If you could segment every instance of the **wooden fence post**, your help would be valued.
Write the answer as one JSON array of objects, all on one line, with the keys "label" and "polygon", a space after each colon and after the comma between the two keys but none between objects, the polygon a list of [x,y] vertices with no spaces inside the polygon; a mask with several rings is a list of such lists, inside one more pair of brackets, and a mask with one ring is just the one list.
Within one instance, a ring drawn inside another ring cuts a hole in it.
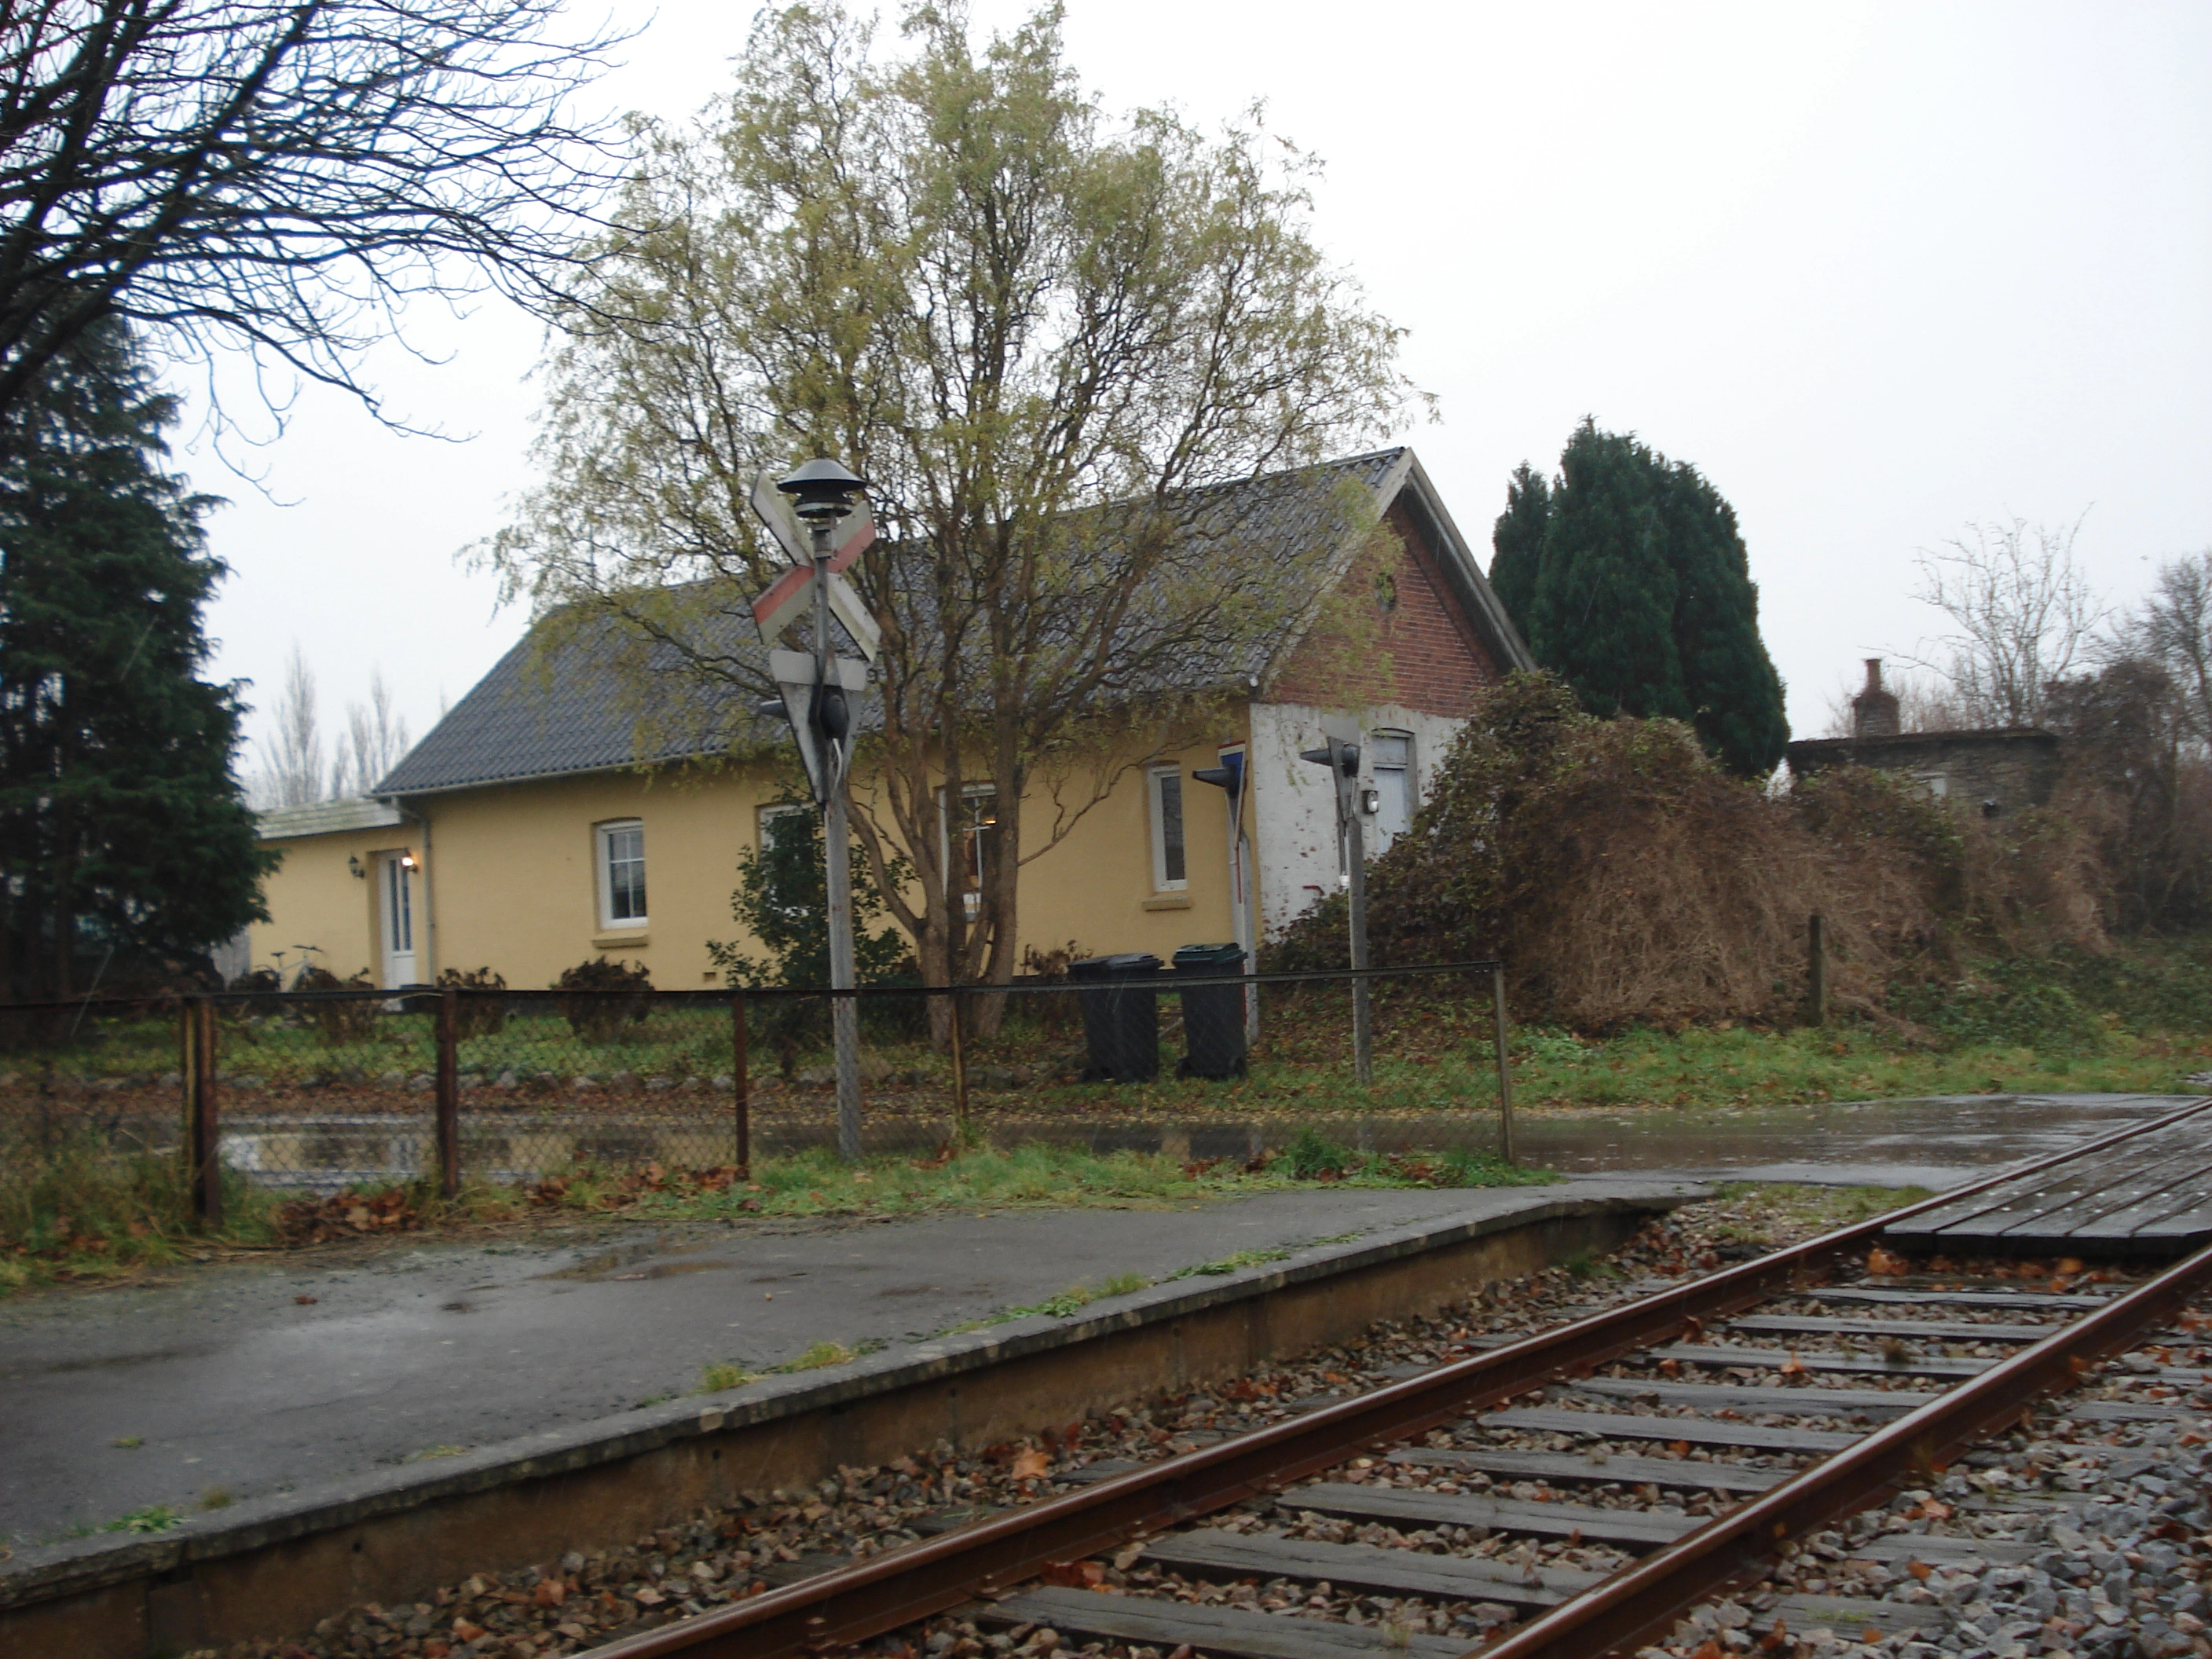
[{"label": "wooden fence post", "polygon": [[1509,1033],[1504,971],[1501,963],[1492,969],[1495,1049],[1500,1099],[1500,1144],[1502,1158],[1509,1164],[1516,1162],[1514,1124],[1509,1047]]},{"label": "wooden fence post", "polygon": [[184,1024],[186,1173],[194,1222],[204,1227],[219,1228],[224,1220],[221,1170],[216,1008],[210,1000],[196,996],[185,1001]]},{"label": "wooden fence post", "polygon": [[1814,913],[1808,918],[1808,1018],[1810,1024],[1817,1027],[1826,1025],[1828,1007],[1827,957],[1825,938],[1824,919],[1820,914]]},{"label": "wooden fence post", "polygon": [[732,998],[733,1104],[737,1168],[739,1179],[750,1182],[750,1119],[747,1015],[744,992],[738,989]]},{"label": "wooden fence post", "polygon": [[435,1060],[435,1111],[434,1138],[440,1196],[449,1201],[458,1197],[460,1182],[460,1152],[458,1130],[459,1091],[457,1053],[458,991],[450,985],[441,990],[434,1029]]}]

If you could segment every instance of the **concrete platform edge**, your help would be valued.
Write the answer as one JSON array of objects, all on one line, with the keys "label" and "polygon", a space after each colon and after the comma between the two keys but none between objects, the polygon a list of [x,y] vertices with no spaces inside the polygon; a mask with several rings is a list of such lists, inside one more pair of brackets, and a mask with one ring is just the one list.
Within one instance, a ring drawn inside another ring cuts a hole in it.
[{"label": "concrete platform edge", "polygon": [[[827,1413],[870,1400],[928,1388],[1020,1360],[1176,1322],[1489,1238],[1557,1223],[1659,1213],[1710,1194],[1698,1183],[1673,1178],[1578,1177],[1557,1186],[1518,1189],[1531,1201],[1477,1218],[1394,1228],[1345,1243],[1312,1246],[1279,1263],[1169,1282],[1097,1304],[1073,1318],[1033,1316],[860,1358],[825,1376],[817,1372],[772,1377],[715,1395],[675,1401],[489,1445],[425,1468],[396,1468],[241,1505],[216,1525],[195,1519],[177,1533],[119,1540],[104,1535],[23,1551],[0,1567],[0,1626],[45,1603],[94,1595],[137,1583],[155,1588],[190,1576],[193,1564],[219,1562],[429,1506],[629,1460],[688,1441]],[[14,1650],[0,1629],[0,1655]]]}]

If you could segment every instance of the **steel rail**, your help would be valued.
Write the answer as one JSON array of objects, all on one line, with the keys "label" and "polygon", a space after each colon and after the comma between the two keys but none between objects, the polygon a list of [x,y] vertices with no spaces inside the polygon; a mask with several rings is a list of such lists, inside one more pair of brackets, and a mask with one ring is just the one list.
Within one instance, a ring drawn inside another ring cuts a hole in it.
[{"label": "steel rail", "polygon": [[744,1601],[590,1650],[591,1659],[656,1659],[680,1654],[703,1659],[773,1659],[854,1644],[1039,1575],[1047,1565],[1079,1559],[1234,1504],[1336,1465],[1365,1448],[1407,1439],[1439,1424],[1503,1402],[1565,1375],[1585,1375],[1617,1358],[1814,1282],[1838,1261],[1863,1249],[1897,1219],[2163,1127],[2212,1108],[2209,1097],[2143,1123],[2131,1125],[1885,1215],[1318,1410]]},{"label": "steel rail", "polygon": [[1857,1442],[1576,1598],[1557,1606],[1504,1639],[1479,1649],[1482,1659],[1593,1659],[1635,1649],[1661,1638],[1682,1612],[1723,1589],[1758,1579],[1788,1543],[1874,1503],[1905,1480],[1940,1471],[1961,1451],[2022,1419],[2035,1401],[2076,1385],[2095,1360],[2125,1350],[2139,1334],[2167,1321],[2196,1293],[2212,1283],[2212,1247],[2206,1248],[2130,1292]]}]

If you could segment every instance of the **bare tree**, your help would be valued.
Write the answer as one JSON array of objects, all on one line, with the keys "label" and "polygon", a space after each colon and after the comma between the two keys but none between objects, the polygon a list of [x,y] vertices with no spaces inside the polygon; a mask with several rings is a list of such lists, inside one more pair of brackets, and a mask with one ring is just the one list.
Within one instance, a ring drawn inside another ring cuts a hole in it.
[{"label": "bare tree", "polygon": [[2081,523],[2033,526],[2016,517],[2003,524],[1968,524],[1965,534],[1917,556],[1922,584],[1914,597],[1946,614],[1954,630],[1936,641],[1944,653],[1935,659],[1905,659],[1946,681],[1961,711],[1974,725],[2027,727],[2041,722],[2050,686],[2082,664],[2107,608],[2075,564],[2073,549]]},{"label": "bare tree", "polygon": [[325,799],[325,763],[314,675],[295,641],[288,663],[284,687],[276,706],[274,735],[263,748],[264,761],[253,793],[263,806],[291,806],[310,805]]},{"label": "bare tree", "polygon": [[2163,562],[2158,570],[2151,593],[2120,623],[2113,645],[2116,657],[2142,656],[2159,665],[2172,682],[2183,708],[2186,734],[2198,744],[2212,742],[2212,549]]},{"label": "bare tree", "polygon": [[15,408],[45,363],[103,317],[123,316],[145,325],[149,340],[187,358],[234,346],[377,404],[357,372],[362,350],[396,331],[398,312],[416,295],[451,299],[494,285],[527,304],[546,301],[572,264],[577,219],[608,182],[604,131],[568,115],[569,96],[594,76],[618,33],[556,34],[561,0],[29,0],[0,9],[0,418]]},{"label": "bare tree", "polygon": [[372,670],[368,702],[349,702],[347,712],[347,728],[339,738],[330,793],[335,798],[368,794],[404,755],[411,744],[407,720],[398,714],[380,667]]}]

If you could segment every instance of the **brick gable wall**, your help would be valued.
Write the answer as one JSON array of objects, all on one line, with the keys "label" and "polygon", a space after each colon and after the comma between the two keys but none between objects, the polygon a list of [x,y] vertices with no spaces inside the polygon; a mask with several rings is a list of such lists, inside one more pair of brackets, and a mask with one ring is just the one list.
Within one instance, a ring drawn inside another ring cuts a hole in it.
[{"label": "brick gable wall", "polygon": [[[1370,665],[1345,672],[1330,661],[1340,654],[1341,638],[1303,641],[1268,690],[1271,701],[1322,707],[1394,703],[1425,713],[1462,718],[1471,712],[1476,690],[1502,677],[1443,583],[1434,554],[1399,505],[1394,504],[1385,517],[1404,550],[1395,576],[1396,605],[1382,622]],[[1356,602],[1374,603],[1375,580],[1382,556],[1369,554],[1346,575],[1344,591]]]}]

